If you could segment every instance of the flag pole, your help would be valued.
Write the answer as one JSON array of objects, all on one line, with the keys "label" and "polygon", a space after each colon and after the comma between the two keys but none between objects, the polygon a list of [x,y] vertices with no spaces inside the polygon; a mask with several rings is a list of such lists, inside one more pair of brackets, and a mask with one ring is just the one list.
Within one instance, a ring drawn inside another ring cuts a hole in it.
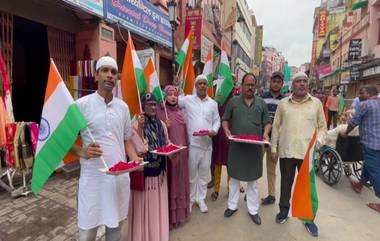
[{"label": "flag pole", "polygon": [[[96,142],[88,126],[87,125],[86,129],[89,135],[91,140],[93,141],[91,142]],[[109,168],[105,161],[104,157],[102,156],[100,156],[100,158],[102,162],[106,169],[107,170],[109,170]]]}]

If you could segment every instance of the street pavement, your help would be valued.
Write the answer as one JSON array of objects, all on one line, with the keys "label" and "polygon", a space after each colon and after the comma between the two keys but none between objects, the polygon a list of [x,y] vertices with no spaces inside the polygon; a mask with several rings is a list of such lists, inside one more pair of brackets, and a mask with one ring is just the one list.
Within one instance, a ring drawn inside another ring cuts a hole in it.
[{"label": "street pavement", "polygon": [[[199,209],[194,207],[189,221],[181,227],[171,231],[170,241],[228,241],[232,240],[247,241],[271,240],[276,241],[326,240],[330,241],[371,241],[380,240],[380,215],[367,207],[365,203],[378,201],[371,190],[364,188],[362,194],[357,194],[352,191],[348,180],[344,175],[337,185],[331,187],[323,183],[321,179],[317,178],[317,188],[319,196],[319,208],[316,220],[320,234],[318,238],[311,237],[299,220],[293,218],[280,225],[275,223],[275,216],[278,211],[277,200],[275,205],[261,206],[260,213],[262,220],[262,226],[257,226],[250,220],[242,193],[239,205],[239,210],[231,218],[224,218],[223,214],[227,204],[226,170],[223,169],[223,178],[219,198],[216,202],[212,202],[208,195],[207,203],[210,211],[206,214],[200,213]],[[78,181],[78,172],[53,174],[39,196],[31,195],[14,199],[5,190],[0,190],[0,241],[47,241],[78,240],[78,228],[76,222],[76,196]],[[260,197],[266,196],[266,178],[264,173],[264,177],[260,179]],[[98,240],[104,240],[104,227],[98,231]],[[123,238],[127,230],[126,224],[123,228]],[[279,188],[279,177],[277,183]]]}]

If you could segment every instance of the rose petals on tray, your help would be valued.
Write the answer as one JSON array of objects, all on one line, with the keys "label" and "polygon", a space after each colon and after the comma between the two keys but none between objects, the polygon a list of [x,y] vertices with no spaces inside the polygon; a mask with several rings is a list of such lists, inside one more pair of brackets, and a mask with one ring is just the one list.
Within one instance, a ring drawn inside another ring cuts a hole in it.
[{"label": "rose petals on tray", "polygon": [[135,161],[127,162],[119,161],[119,162],[110,168],[109,169],[110,172],[116,172],[123,171],[134,168],[140,166],[140,164],[139,163]]},{"label": "rose petals on tray", "polygon": [[255,141],[259,141],[263,142],[266,140],[263,138],[261,138],[257,136],[253,135],[233,135],[235,136],[231,136],[236,139],[250,140]]},{"label": "rose petals on tray", "polygon": [[157,148],[156,150],[150,151],[152,153],[158,155],[162,155],[167,156],[178,152],[182,150],[188,148],[185,146],[175,146],[177,145],[170,144],[170,145],[162,147]]},{"label": "rose petals on tray", "polygon": [[193,136],[202,136],[207,135],[211,132],[208,130],[201,130],[197,132],[195,132],[194,131]]}]

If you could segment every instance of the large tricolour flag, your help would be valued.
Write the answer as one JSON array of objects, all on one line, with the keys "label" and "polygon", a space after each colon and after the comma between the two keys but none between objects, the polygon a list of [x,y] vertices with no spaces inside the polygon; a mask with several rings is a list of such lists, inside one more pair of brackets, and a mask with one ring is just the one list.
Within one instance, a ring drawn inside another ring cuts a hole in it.
[{"label": "large tricolour flag", "polygon": [[223,105],[232,91],[234,87],[234,82],[232,76],[232,74],[228,60],[227,54],[224,48],[224,45],[222,45],[221,60],[219,68],[217,85],[215,97],[220,103],[220,105]]},{"label": "large tricolour flag", "polygon": [[144,71],[145,78],[147,82],[147,92],[149,92],[153,94],[156,98],[158,102],[162,101],[164,97],[162,92],[159,80],[158,75],[156,71],[154,66],[152,57],[150,57]]},{"label": "large tricolour flag", "polygon": [[141,113],[141,108],[140,97],[146,93],[147,86],[146,81],[144,75],[144,71],[135,49],[130,33],[129,32],[128,38],[128,42],[126,52],[124,58],[123,66],[121,76],[121,89],[124,101],[128,104],[131,116],[132,118],[136,115]]},{"label": "large tricolour flag", "polygon": [[208,87],[208,88],[207,92],[209,97],[213,97],[213,68],[212,47],[211,47],[208,52],[208,53],[205,65],[203,70],[203,74],[207,77]]},{"label": "large tricolour flag", "polygon": [[313,221],[316,215],[318,207],[318,199],[315,180],[314,158],[316,154],[317,150],[317,132],[315,131],[309,145],[300,169],[297,178],[292,197],[291,214],[293,217],[297,217],[307,222]]},{"label": "large tricolour flag", "polygon": [[84,128],[87,124],[85,119],[66,87],[53,61],[51,60],[49,73],[46,90],[39,131],[39,134],[33,170],[32,183],[32,191],[35,193],[39,193],[48,178],[54,171],[71,148],[78,136],[80,130]]}]

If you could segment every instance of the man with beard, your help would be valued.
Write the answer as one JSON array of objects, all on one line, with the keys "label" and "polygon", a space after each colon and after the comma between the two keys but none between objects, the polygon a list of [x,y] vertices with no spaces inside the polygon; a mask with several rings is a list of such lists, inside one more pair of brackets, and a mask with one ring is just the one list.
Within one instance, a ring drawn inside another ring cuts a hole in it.
[{"label": "man with beard", "polygon": [[[279,205],[280,211],[276,217],[276,222],[280,224],[284,223],[287,219],[290,206],[290,200],[292,193],[292,187],[296,169],[300,169],[302,163],[314,131],[318,131],[318,143],[321,143],[326,133],[326,124],[322,104],[319,99],[311,96],[308,92],[309,77],[304,73],[300,72],[294,75],[292,85],[292,95],[281,100],[279,104],[276,112],[272,130],[271,152],[274,159],[279,154],[280,161],[281,183],[281,192]],[[308,231],[313,236],[318,236],[318,229],[314,222],[305,222],[304,224]]]},{"label": "man with beard", "polygon": [[[248,212],[253,222],[259,226],[261,223],[261,219],[258,213],[259,205],[258,180],[262,175],[262,167],[263,151],[262,146],[258,145],[244,143],[230,142],[229,147],[227,167],[228,174],[231,178],[229,184],[228,208],[225,210],[224,215],[226,218],[230,217],[237,211],[240,193],[240,181],[248,182],[246,191]],[[225,112],[223,116],[223,120],[222,125],[227,139],[232,135],[254,135],[269,140],[269,131],[270,127],[267,106],[262,98],[255,95],[256,79],[253,73],[248,73],[242,79],[242,94],[233,98],[228,104]]]},{"label": "man with beard", "polygon": [[[268,111],[271,125],[273,123],[275,113],[280,100],[285,97],[280,93],[284,83],[284,75],[279,71],[273,73],[270,80],[270,91],[263,94],[262,98],[263,98],[268,107]],[[266,160],[267,174],[268,192],[268,196],[262,199],[262,205],[267,205],[275,203],[275,195],[276,173],[276,167],[278,159],[278,155],[273,160],[269,147],[266,147]]]}]

